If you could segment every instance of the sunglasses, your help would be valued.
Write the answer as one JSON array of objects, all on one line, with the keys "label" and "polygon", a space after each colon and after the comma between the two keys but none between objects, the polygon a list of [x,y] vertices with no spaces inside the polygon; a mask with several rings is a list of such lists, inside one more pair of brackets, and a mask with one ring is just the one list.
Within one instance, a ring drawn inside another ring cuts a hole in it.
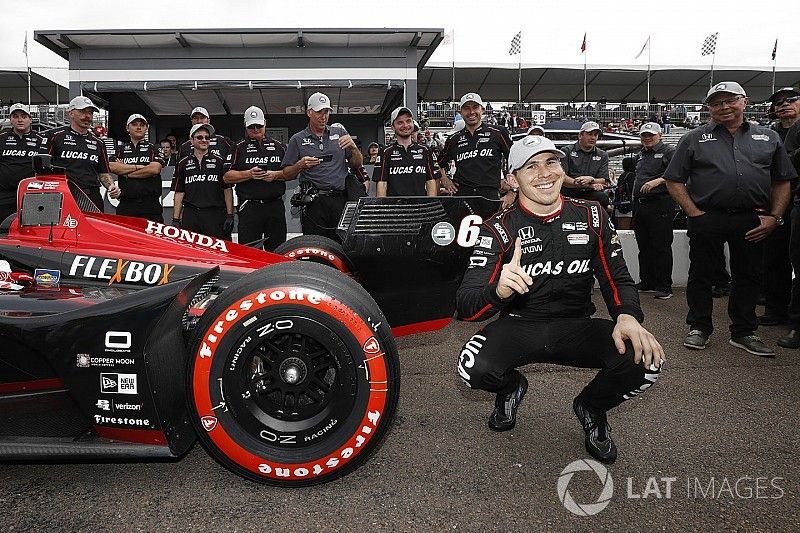
[{"label": "sunglasses", "polygon": [[794,96],[787,97],[777,100],[776,99],[773,103],[774,107],[778,107],[784,104],[785,103],[792,103],[796,101],[800,100],[800,96],[796,95]]},{"label": "sunglasses", "polygon": [[194,136],[194,139],[199,141],[210,140],[211,138],[210,136],[196,135],[198,136]]},{"label": "sunglasses", "polygon": [[716,109],[721,107],[724,105],[731,106],[740,100],[744,98],[743,96],[739,95],[732,98],[721,100],[716,102],[708,103],[707,106],[712,109]]},{"label": "sunglasses", "polygon": [[261,125],[258,125],[255,124],[247,126],[247,129],[252,130],[256,130],[261,129],[265,126]]}]

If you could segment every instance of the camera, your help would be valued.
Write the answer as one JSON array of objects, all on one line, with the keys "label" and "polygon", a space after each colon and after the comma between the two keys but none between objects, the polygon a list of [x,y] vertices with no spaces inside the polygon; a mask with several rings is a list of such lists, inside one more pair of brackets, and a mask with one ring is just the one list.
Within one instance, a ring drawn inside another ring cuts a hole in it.
[{"label": "camera", "polygon": [[301,207],[310,205],[316,197],[318,190],[309,182],[304,182],[299,186],[299,190],[290,197],[290,205],[294,207]]}]

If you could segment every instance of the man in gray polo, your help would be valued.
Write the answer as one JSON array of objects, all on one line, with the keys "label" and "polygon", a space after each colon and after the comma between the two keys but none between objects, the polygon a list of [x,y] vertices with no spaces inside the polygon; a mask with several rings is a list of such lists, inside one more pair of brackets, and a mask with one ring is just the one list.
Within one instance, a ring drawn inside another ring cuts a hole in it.
[{"label": "man in gray polo", "polygon": [[329,98],[324,94],[317,92],[310,96],[307,104],[308,126],[303,130],[293,135],[289,141],[281,166],[286,181],[299,177],[301,187],[311,187],[314,198],[311,204],[303,207],[301,222],[303,234],[319,235],[338,240],[335,230],[347,200],[345,181],[348,173],[348,162],[354,169],[363,165],[363,157],[351,136],[341,127],[335,125],[327,126],[332,110]]},{"label": "man in gray polo", "polygon": [[763,240],[783,223],[782,216],[789,204],[790,182],[796,174],[777,133],[768,128],[744,121],[744,110],[748,101],[745,91],[739,83],[727,81],[716,84],[709,91],[705,100],[711,119],[707,124],[694,129],[681,139],[664,175],[669,193],[687,214],[687,226],[690,243],[687,294],[689,331],[683,346],[693,349],[704,349],[713,330],[712,318],[713,304],[711,288],[724,243],[729,245],[732,286],[728,308],[730,320],[730,344],[758,356],[774,358],[775,354],[755,333],[758,323],[755,312],[760,282]]},{"label": "man in gray polo", "polygon": [[566,196],[597,201],[607,207],[609,203],[608,195],[603,190],[608,183],[609,174],[608,170],[609,162],[608,154],[603,150],[596,147],[596,143],[601,133],[601,129],[598,123],[593,121],[588,121],[581,126],[576,143],[562,148],[567,157],[563,159],[562,163],[566,176],[562,193]]}]

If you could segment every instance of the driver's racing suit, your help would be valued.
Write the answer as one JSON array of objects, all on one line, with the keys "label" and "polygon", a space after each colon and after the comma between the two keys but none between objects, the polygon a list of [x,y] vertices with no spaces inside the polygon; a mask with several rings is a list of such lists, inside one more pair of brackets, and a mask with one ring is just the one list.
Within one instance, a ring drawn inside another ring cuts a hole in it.
[{"label": "driver's racing suit", "polygon": [[[615,321],[620,314],[630,314],[642,323],[643,317],[636,289],[625,264],[620,241],[604,209],[596,202],[562,197],[563,204],[560,210],[544,218],[527,211],[517,202],[484,222],[457,297],[457,312],[460,319],[471,321],[485,320],[499,312],[501,318],[489,324],[469,339],[459,353],[458,373],[470,387],[505,395],[516,389],[521,375],[514,368],[527,364],[541,362],[602,369],[580,394],[581,399],[591,411],[603,412],[640,393],[656,382],[661,369],[645,369],[644,364],[634,364],[632,344],[626,341],[627,353],[619,354],[612,339],[614,321],[590,317],[596,310],[591,298],[595,276],[611,317]],[[502,299],[495,293],[502,266],[511,260],[516,238],[520,238],[522,250],[521,266],[534,280],[529,292]]]}]

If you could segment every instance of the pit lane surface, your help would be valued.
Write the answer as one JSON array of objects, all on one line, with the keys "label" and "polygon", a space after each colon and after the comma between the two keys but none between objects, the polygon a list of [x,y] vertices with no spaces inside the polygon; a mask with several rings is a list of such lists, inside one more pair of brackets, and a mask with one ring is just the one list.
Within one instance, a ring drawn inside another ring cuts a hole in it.
[{"label": "pit lane surface", "polygon": [[[715,333],[708,348],[700,353],[683,349],[685,294],[680,289],[671,301],[658,301],[642,294],[647,323],[667,349],[667,365],[658,385],[612,412],[609,418],[621,456],[609,470],[615,486],[608,506],[594,516],[580,517],[567,512],[555,489],[561,470],[574,460],[586,458],[582,432],[571,410],[571,400],[595,371],[549,366],[526,367],[530,387],[513,431],[497,435],[485,427],[493,396],[467,390],[455,373],[456,350],[480,325],[456,322],[441,332],[399,338],[402,367],[402,392],[396,424],[374,457],[356,472],[332,484],[295,490],[261,486],[231,475],[196,446],[183,461],[157,464],[0,464],[0,530],[139,531],[168,530],[406,531],[567,530],[800,530],[800,469],[796,455],[800,432],[797,416],[800,405],[800,352],[779,348],[776,360],[761,359],[727,345],[726,299],[715,301]],[[567,488],[577,503],[594,503],[601,492],[601,482],[593,472],[577,472]],[[772,347],[785,328],[775,327],[758,331]]]}]

